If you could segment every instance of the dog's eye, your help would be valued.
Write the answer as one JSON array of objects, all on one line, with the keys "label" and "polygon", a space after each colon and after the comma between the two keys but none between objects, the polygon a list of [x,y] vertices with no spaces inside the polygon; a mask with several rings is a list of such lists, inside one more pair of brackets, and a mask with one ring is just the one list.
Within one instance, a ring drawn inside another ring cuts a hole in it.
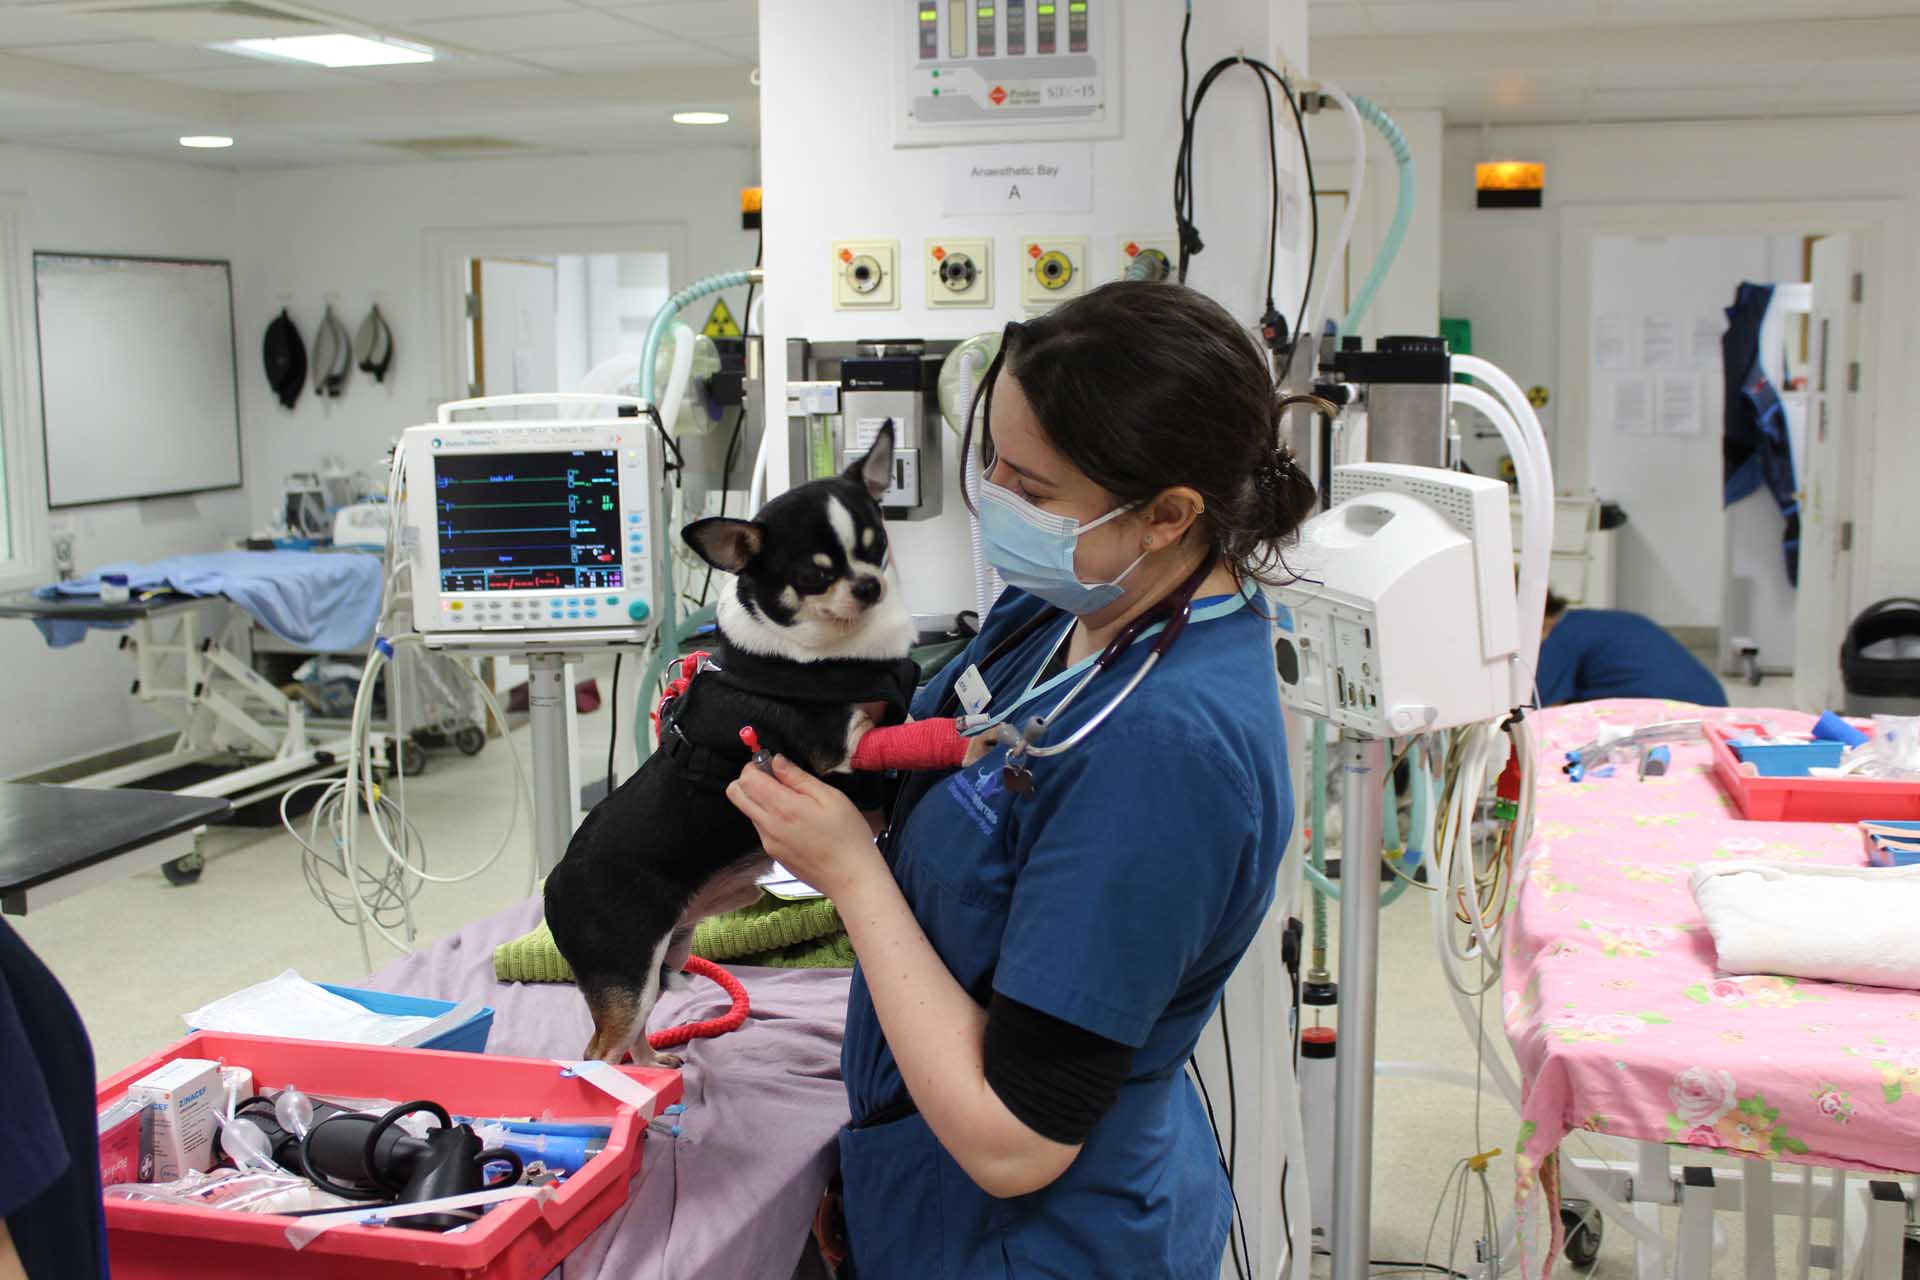
[{"label": "dog's eye", "polygon": [[825,589],[834,579],[832,573],[824,569],[812,568],[800,571],[794,578],[794,584],[799,590],[812,592]]}]

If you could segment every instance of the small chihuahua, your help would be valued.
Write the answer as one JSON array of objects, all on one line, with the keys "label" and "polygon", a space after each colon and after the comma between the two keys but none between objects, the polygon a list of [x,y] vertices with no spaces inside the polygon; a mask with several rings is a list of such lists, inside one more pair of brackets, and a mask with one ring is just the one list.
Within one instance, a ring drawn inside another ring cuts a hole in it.
[{"label": "small chihuahua", "polygon": [[759,877],[769,866],[752,825],[727,799],[724,789],[750,760],[739,730],[751,725],[763,745],[822,775],[842,772],[866,729],[903,720],[918,674],[908,655],[915,633],[911,618],[884,581],[889,543],[877,499],[890,487],[894,431],[889,420],[863,459],[838,476],[804,484],[768,502],[753,520],[703,518],[682,530],[687,543],[715,569],[736,576],[722,591],[716,614],[721,642],[715,659],[662,714],[659,750],[588,815],[545,885],[545,918],[587,1001],[596,1027],[583,1056],[617,1063],[630,1051],[642,1065],[679,1066],[679,1058],[651,1050],[643,1031],[662,984],[686,962],[697,921],[756,901]]}]

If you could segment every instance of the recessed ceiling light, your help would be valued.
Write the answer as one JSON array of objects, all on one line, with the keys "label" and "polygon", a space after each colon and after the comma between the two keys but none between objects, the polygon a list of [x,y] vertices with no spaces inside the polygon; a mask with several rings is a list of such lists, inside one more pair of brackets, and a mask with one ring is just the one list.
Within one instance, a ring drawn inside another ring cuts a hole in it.
[{"label": "recessed ceiling light", "polygon": [[339,68],[431,62],[436,57],[432,48],[406,42],[338,33],[319,35],[236,40],[214,47],[252,55],[303,62],[330,68]]},{"label": "recessed ceiling light", "polygon": [[179,137],[179,144],[184,147],[206,149],[217,149],[231,147],[235,141],[232,137],[217,135],[188,135]]},{"label": "recessed ceiling light", "polygon": [[672,114],[673,123],[684,125],[706,126],[727,124],[730,120],[729,114],[723,112],[703,111],[683,111]]}]

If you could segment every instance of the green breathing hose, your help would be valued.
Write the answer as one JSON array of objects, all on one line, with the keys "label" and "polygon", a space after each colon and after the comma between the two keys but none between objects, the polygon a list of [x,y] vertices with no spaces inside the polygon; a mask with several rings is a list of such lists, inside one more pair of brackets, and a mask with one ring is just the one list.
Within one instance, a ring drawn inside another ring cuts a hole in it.
[{"label": "green breathing hose", "polygon": [[[683,630],[674,575],[674,556],[670,545],[660,553],[660,597],[666,602],[658,626],[655,650],[641,684],[635,713],[634,740],[637,755],[643,763],[650,751],[648,732],[651,694],[664,673],[667,664],[676,658]],[[644,339],[639,368],[639,397],[658,414],[655,372],[660,346],[682,309],[699,298],[731,288],[759,282],[764,278],[761,268],[709,275],[673,294],[654,316]],[[712,619],[713,608],[706,606],[685,619],[688,630]]]},{"label": "green breathing hose", "polygon": [[1312,905],[1312,952],[1315,968],[1324,969],[1328,935],[1327,898],[1337,894],[1337,887],[1330,884],[1325,875],[1324,837],[1326,816],[1327,728],[1325,721],[1316,719],[1312,725],[1311,748],[1311,767],[1309,865],[1304,869],[1305,877],[1313,888]]},{"label": "green breathing hose", "polygon": [[[1309,801],[1310,824],[1309,863],[1302,872],[1312,891],[1312,954],[1318,958],[1313,967],[1323,968],[1328,936],[1327,899],[1339,900],[1342,882],[1332,881],[1326,874],[1324,831],[1326,814],[1327,738],[1325,721],[1314,721],[1312,744],[1312,788]],[[1424,850],[1403,847],[1399,829],[1397,788],[1390,768],[1383,783],[1383,844],[1386,849],[1402,848],[1396,860],[1403,875],[1395,875],[1381,893],[1381,906],[1390,905],[1409,888],[1410,865],[1417,866]],[[1424,766],[1415,758],[1410,778],[1413,799],[1408,831],[1414,836],[1427,830],[1431,809],[1430,786]]]},{"label": "green breathing hose", "polygon": [[1397,161],[1398,171],[1397,203],[1392,223],[1368,275],[1339,327],[1339,334],[1344,336],[1354,331],[1368,309],[1381,282],[1397,256],[1410,223],[1415,201],[1415,174],[1412,153],[1401,130],[1387,113],[1367,98],[1355,96],[1351,99],[1362,117],[1374,125],[1385,138]]},{"label": "green breathing hose", "polygon": [[698,299],[724,290],[757,282],[761,274],[759,268],[717,274],[698,280],[672,295],[654,316],[644,340],[640,364],[639,397],[656,408],[655,367],[659,349],[668,330],[683,308]]}]

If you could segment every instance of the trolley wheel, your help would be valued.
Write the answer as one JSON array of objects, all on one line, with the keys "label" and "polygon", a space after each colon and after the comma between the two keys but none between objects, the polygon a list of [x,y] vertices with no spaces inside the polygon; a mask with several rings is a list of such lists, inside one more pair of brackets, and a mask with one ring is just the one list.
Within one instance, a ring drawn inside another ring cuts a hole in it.
[{"label": "trolley wheel", "polygon": [[163,863],[162,870],[169,883],[178,886],[190,885],[198,882],[201,877],[205,863],[204,855],[197,847],[193,852]]},{"label": "trolley wheel", "polygon": [[477,726],[468,726],[458,730],[453,737],[454,744],[461,753],[467,756],[477,756],[486,746],[487,738],[484,730]]},{"label": "trolley wheel", "polygon": [[408,776],[414,776],[426,772],[428,756],[425,748],[418,742],[410,738],[399,742],[396,749],[390,749],[389,762],[395,763],[397,755],[397,767],[400,772]]},{"label": "trolley wheel", "polygon": [[1562,1203],[1560,1211],[1565,1238],[1564,1253],[1569,1264],[1579,1270],[1591,1270],[1597,1262],[1602,1244],[1604,1224],[1599,1212],[1586,1204]]}]

